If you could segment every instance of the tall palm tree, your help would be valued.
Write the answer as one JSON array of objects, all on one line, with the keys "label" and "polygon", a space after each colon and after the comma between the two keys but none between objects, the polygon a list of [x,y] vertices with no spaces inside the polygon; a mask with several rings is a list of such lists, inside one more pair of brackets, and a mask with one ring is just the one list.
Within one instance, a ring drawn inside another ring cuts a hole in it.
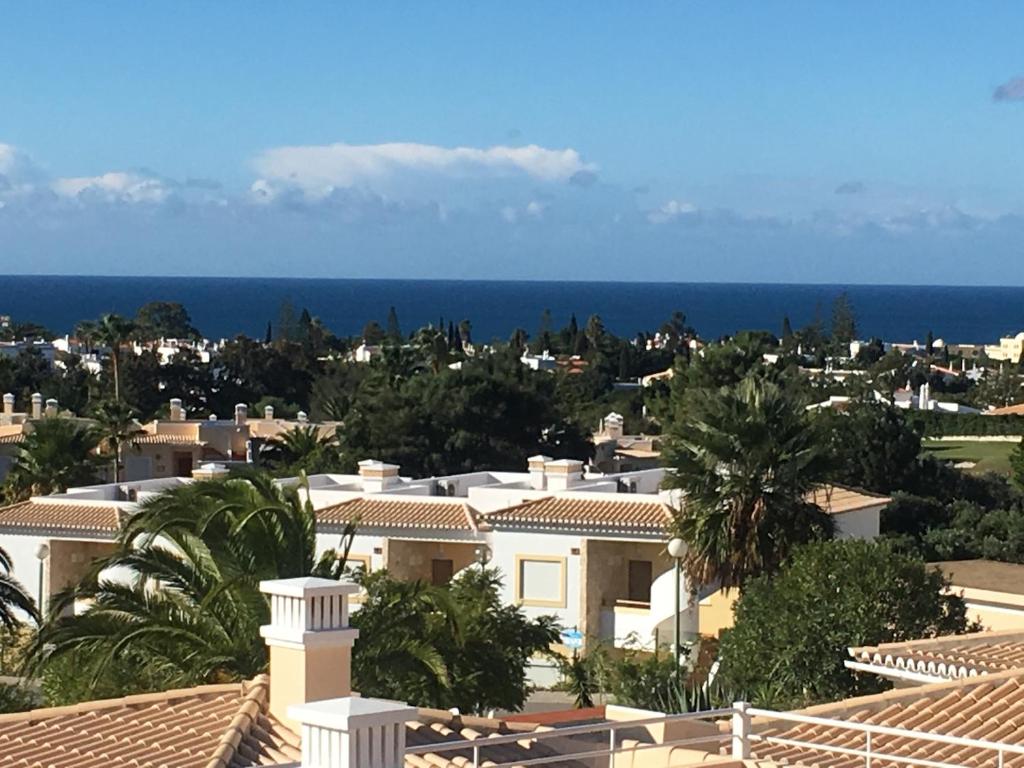
[{"label": "tall palm tree", "polygon": [[[258,628],[269,621],[269,603],[259,589],[260,580],[315,575],[338,578],[355,528],[345,531],[343,552],[330,551],[315,560],[315,516],[304,487],[281,487],[265,474],[251,473],[222,480],[197,482],[170,489],[144,503],[123,530],[116,553],[96,563],[81,584],[59,595],[31,650],[31,669],[37,670],[51,658],[65,656],[89,660],[83,672],[95,686],[111,665],[128,660],[146,664],[169,686],[248,678],[263,670],[268,656]],[[83,599],[91,608],[75,616],[60,616],[64,608]],[[99,576],[108,567],[128,576],[114,581]]]},{"label": "tall palm tree", "polygon": [[261,459],[276,471],[291,474],[303,471],[309,474],[318,474],[338,471],[341,467],[341,454],[335,436],[324,434],[317,425],[297,425],[264,444],[261,450]]},{"label": "tall palm tree", "polygon": [[54,418],[35,422],[33,429],[18,447],[14,464],[4,483],[4,497],[9,503],[23,500],[33,495],[42,495],[66,491],[69,487],[94,483],[97,479],[97,466],[94,454],[100,439],[96,431],[70,419]]},{"label": "tall palm tree", "polygon": [[35,602],[21,583],[12,577],[12,561],[9,555],[4,549],[0,547],[0,627],[9,632],[14,630],[21,625],[22,621],[19,612],[29,617],[34,621],[38,621],[38,614]]},{"label": "tall palm tree", "polygon": [[737,384],[719,389],[695,389],[687,392],[681,420],[672,427],[666,442],[667,485],[682,491],[682,502],[674,524],[675,532],[687,543],[686,568],[694,586],[717,584],[725,588],[740,587],[752,576],[775,570],[795,544],[832,533],[832,520],[807,497],[825,480],[829,465],[824,441],[811,423],[801,400],[777,383],[751,373]]},{"label": "tall palm tree", "polygon": [[113,401],[104,401],[95,408],[93,414],[99,425],[99,432],[104,449],[110,451],[113,456],[113,476],[114,482],[120,482],[123,465],[123,452],[125,444],[142,431],[135,417],[133,409],[123,402]]},{"label": "tall palm tree", "polygon": [[120,400],[120,367],[122,348],[130,338],[135,328],[134,323],[130,320],[115,314],[104,314],[95,326],[91,338],[110,349],[115,402]]}]

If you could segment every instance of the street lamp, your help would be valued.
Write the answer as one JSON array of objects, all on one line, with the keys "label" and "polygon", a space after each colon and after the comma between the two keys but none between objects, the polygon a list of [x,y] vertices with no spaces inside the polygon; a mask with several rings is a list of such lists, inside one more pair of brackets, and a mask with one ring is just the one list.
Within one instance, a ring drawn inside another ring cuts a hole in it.
[{"label": "street lamp", "polygon": [[491,560],[492,553],[490,548],[486,543],[482,543],[476,547],[474,551],[476,561],[480,566],[482,571]]},{"label": "street lamp", "polygon": [[40,616],[43,614],[44,594],[44,564],[50,554],[50,548],[47,543],[41,542],[35,549],[35,556],[39,562],[38,577],[38,604]]},{"label": "street lamp", "polygon": [[674,640],[675,662],[677,673],[681,662],[681,621],[680,617],[681,605],[681,565],[682,559],[686,553],[686,544],[681,538],[675,537],[668,542],[667,547],[668,554],[675,560],[675,603],[674,626]]}]

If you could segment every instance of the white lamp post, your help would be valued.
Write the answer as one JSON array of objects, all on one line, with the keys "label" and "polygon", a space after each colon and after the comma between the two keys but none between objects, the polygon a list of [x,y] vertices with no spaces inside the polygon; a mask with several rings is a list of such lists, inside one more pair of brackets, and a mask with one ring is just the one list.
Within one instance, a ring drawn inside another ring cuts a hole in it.
[{"label": "white lamp post", "polygon": [[34,554],[39,562],[38,579],[38,604],[40,616],[44,613],[44,564],[50,554],[50,548],[47,543],[41,542],[36,548]]},{"label": "white lamp post", "polygon": [[686,552],[686,544],[681,538],[675,537],[668,542],[667,547],[668,554],[675,560],[675,604],[674,627],[674,642],[676,670],[678,671],[681,660],[681,621],[680,617],[681,605],[681,590],[680,586],[681,576],[681,561]]}]

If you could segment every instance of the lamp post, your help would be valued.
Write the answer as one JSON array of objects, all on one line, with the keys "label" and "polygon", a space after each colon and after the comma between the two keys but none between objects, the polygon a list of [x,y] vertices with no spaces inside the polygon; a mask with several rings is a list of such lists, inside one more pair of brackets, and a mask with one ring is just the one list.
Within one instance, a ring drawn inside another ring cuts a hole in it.
[{"label": "lamp post", "polygon": [[668,553],[675,561],[675,603],[674,626],[674,642],[675,664],[677,674],[681,661],[681,621],[680,617],[681,605],[681,561],[686,552],[686,544],[681,538],[675,537],[669,541],[667,547]]},{"label": "lamp post", "polygon": [[490,547],[485,543],[481,543],[474,550],[476,561],[480,566],[482,571],[491,560],[492,553]]},{"label": "lamp post", "polygon": [[40,616],[44,613],[44,565],[50,554],[50,547],[44,541],[35,548],[35,556],[39,562],[38,577],[38,605]]}]

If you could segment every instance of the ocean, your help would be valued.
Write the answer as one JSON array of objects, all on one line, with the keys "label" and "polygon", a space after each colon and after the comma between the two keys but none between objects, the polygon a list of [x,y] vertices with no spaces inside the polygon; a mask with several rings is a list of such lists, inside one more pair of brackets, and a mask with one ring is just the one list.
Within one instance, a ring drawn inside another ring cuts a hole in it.
[{"label": "ocean", "polygon": [[262,339],[268,321],[276,324],[282,303],[291,302],[297,313],[306,308],[336,334],[357,334],[369,319],[384,324],[392,305],[405,333],[432,322],[470,319],[475,341],[506,338],[519,326],[533,335],[546,308],[551,310],[554,328],[562,327],[574,312],[581,326],[592,313],[600,315],[606,327],[622,336],[655,329],[677,308],[704,337],[715,337],[750,328],[780,333],[784,315],[796,329],[821,316],[827,323],[835,297],[846,290],[856,313],[860,336],[902,341],[923,340],[930,330],[938,338],[960,343],[987,342],[1024,330],[1024,287],[992,287],[576,282],[229,278],[36,276],[0,276],[0,314],[41,324],[61,334],[71,331],[77,322],[111,312],[131,316],[144,303],[155,300],[178,301],[188,309],[196,326],[209,338],[229,337],[242,333]]}]

